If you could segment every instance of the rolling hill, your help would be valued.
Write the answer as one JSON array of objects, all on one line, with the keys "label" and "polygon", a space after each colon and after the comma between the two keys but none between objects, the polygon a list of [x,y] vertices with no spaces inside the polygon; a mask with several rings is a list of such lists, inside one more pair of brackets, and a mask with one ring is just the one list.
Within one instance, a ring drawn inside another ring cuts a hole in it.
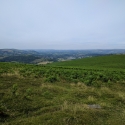
[{"label": "rolling hill", "polygon": [[121,70],[125,70],[125,54],[121,54],[123,55],[113,55],[93,57],[86,58],[74,60],[61,62],[58,62],[50,64],[48,64],[52,66],[56,66],[71,67],[77,67],[87,69],[104,69],[108,70],[106,69]]},{"label": "rolling hill", "polygon": [[124,59],[125,55],[109,55],[111,56],[106,56],[90,58],[69,61],[50,64],[48,65],[39,65],[27,64],[4,62],[0,62],[0,124],[3,125],[124,125],[125,121],[125,80]]}]

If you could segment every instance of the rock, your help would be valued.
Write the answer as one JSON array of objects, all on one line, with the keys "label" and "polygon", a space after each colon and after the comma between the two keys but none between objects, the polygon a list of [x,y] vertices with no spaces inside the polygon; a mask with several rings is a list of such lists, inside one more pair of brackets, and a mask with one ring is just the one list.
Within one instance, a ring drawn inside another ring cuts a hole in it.
[{"label": "rock", "polygon": [[94,109],[101,109],[101,106],[98,104],[89,104],[88,107]]}]

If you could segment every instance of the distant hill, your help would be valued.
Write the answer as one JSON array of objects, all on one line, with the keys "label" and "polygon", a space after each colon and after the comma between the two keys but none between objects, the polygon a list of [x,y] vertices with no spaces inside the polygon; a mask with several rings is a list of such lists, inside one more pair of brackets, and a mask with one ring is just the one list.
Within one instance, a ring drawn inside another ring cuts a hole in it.
[{"label": "distant hill", "polygon": [[33,50],[25,50],[11,49],[0,49],[0,56],[11,56],[24,55],[24,54],[27,55],[31,54],[35,55],[39,54],[39,53]]},{"label": "distant hill", "polygon": [[35,60],[40,58],[39,55],[39,53],[33,50],[24,50],[10,49],[0,49],[0,62],[16,62],[27,63],[31,63]]},{"label": "distant hill", "polygon": [[52,49],[48,50],[45,49],[41,50],[37,49],[31,50],[26,50],[10,49],[0,49],[0,62],[15,62],[30,63],[41,64],[46,61],[53,62],[64,61],[68,60],[79,59],[88,57],[92,57],[105,55],[114,54],[125,54],[125,50],[121,49],[114,49],[104,50],[100,49],[94,50],[50,50]]}]

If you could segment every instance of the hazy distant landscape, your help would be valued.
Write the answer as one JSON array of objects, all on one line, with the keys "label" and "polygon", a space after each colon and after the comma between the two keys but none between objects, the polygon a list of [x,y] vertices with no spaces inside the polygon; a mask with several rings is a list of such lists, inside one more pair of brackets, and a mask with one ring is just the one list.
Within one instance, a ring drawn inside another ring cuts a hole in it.
[{"label": "hazy distant landscape", "polygon": [[94,50],[41,50],[43,49],[39,50],[26,50],[10,49],[0,49],[0,62],[17,62],[24,63],[41,64],[51,63],[53,62],[64,61],[68,60],[79,59],[89,57],[100,56],[104,55],[119,54],[125,54],[125,50],[123,49],[116,49],[100,50],[102,49]]}]

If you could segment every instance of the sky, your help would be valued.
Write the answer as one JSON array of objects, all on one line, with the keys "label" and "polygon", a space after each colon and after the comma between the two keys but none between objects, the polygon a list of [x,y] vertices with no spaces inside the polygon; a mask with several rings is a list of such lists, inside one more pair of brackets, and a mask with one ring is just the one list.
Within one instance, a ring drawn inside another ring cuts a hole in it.
[{"label": "sky", "polygon": [[8,48],[23,49],[64,49],[62,50],[69,49],[125,49],[125,0],[0,0],[0,49]]}]

